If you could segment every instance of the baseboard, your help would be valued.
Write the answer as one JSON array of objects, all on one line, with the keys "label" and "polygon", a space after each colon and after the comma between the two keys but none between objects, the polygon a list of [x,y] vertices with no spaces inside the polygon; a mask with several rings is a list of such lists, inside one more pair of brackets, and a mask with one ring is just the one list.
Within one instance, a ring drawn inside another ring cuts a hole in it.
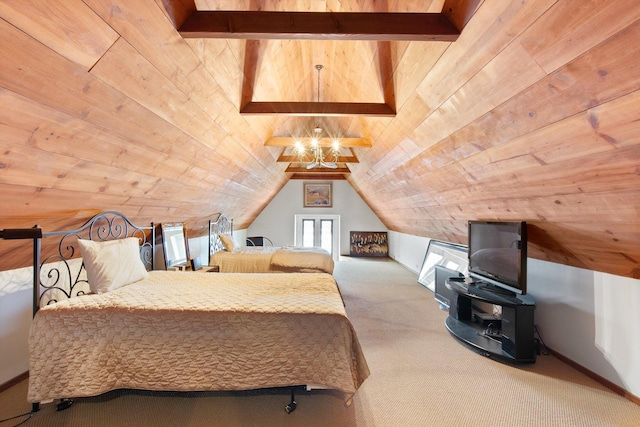
[{"label": "baseboard", "polygon": [[565,363],[612,390],[615,393],[640,406],[640,397],[636,396],[623,388],[590,370],[558,352],[549,348],[550,353]]},{"label": "baseboard", "polygon": [[389,258],[396,262],[400,265],[404,267],[404,268],[417,275],[419,275],[418,271],[417,271],[413,269],[409,266],[399,261],[393,256],[389,255],[388,258]]},{"label": "baseboard", "polygon": [[10,380],[5,383],[0,385],[0,393],[5,391],[10,388],[21,382],[29,377],[29,373],[28,371]]}]

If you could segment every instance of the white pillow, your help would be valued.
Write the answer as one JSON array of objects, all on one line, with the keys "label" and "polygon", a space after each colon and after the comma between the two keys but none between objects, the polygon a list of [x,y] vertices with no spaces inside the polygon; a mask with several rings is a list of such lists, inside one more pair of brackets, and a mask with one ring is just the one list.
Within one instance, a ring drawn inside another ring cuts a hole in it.
[{"label": "white pillow", "polygon": [[235,244],[234,246],[234,241],[232,237],[226,234],[220,234],[218,235],[226,251],[232,252],[234,250]]},{"label": "white pillow", "polygon": [[148,274],[140,258],[139,238],[133,237],[122,239],[99,242],[81,239],[78,241],[91,291],[98,294],[107,292],[146,278]]}]

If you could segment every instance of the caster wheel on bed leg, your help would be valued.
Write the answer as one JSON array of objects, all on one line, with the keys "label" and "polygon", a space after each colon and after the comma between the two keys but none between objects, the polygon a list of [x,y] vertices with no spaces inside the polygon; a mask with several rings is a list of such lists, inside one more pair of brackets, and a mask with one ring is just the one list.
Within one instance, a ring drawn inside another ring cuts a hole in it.
[{"label": "caster wheel on bed leg", "polygon": [[297,405],[298,404],[294,401],[292,401],[292,402],[287,405],[286,404],[285,410],[288,414],[292,412],[296,409]]},{"label": "caster wheel on bed leg", "polygon": [[61,411],[67,409],[73,404],[73,400],[72,399],[68,399],[65,398],[61,399],[57,405],[56,408],[57,411]]},{"label": "caster wheel on bed leg", "polygon": [[289,414],[295,410],[297,406],[297,402],[295,400],[294,392],[295,391],[291,390],[291,402],[287,405],[285,406],[285,410],[287,414]]}]

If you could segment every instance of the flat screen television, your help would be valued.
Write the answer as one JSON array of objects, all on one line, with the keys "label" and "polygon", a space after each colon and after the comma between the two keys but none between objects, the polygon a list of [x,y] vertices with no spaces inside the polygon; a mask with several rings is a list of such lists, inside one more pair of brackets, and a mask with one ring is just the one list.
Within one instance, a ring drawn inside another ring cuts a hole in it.
[{"label": "flat screen television", "polygon": [[526,221],[501,221],[468,221],[468,241],[469,276],[481,282],[476,285],[480,287],[499,292],[501,290],[505,293],[526,294],[527,276],[527,242]]}]

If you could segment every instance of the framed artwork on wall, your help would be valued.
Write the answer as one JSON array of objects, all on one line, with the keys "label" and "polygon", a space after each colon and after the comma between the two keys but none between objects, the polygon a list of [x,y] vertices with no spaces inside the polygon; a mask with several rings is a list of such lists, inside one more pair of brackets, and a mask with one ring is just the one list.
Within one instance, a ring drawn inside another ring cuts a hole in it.
[{"label": "framed artwork on wall", "polygon": [[388,239],[387,232],[372,232],[350,231],[350,256],[355,257],[388,257]]},{"label": "framed artwork on wall", "polygon": [[303,185],[303,207],[332,207],[332,182],[305,182]]}]

